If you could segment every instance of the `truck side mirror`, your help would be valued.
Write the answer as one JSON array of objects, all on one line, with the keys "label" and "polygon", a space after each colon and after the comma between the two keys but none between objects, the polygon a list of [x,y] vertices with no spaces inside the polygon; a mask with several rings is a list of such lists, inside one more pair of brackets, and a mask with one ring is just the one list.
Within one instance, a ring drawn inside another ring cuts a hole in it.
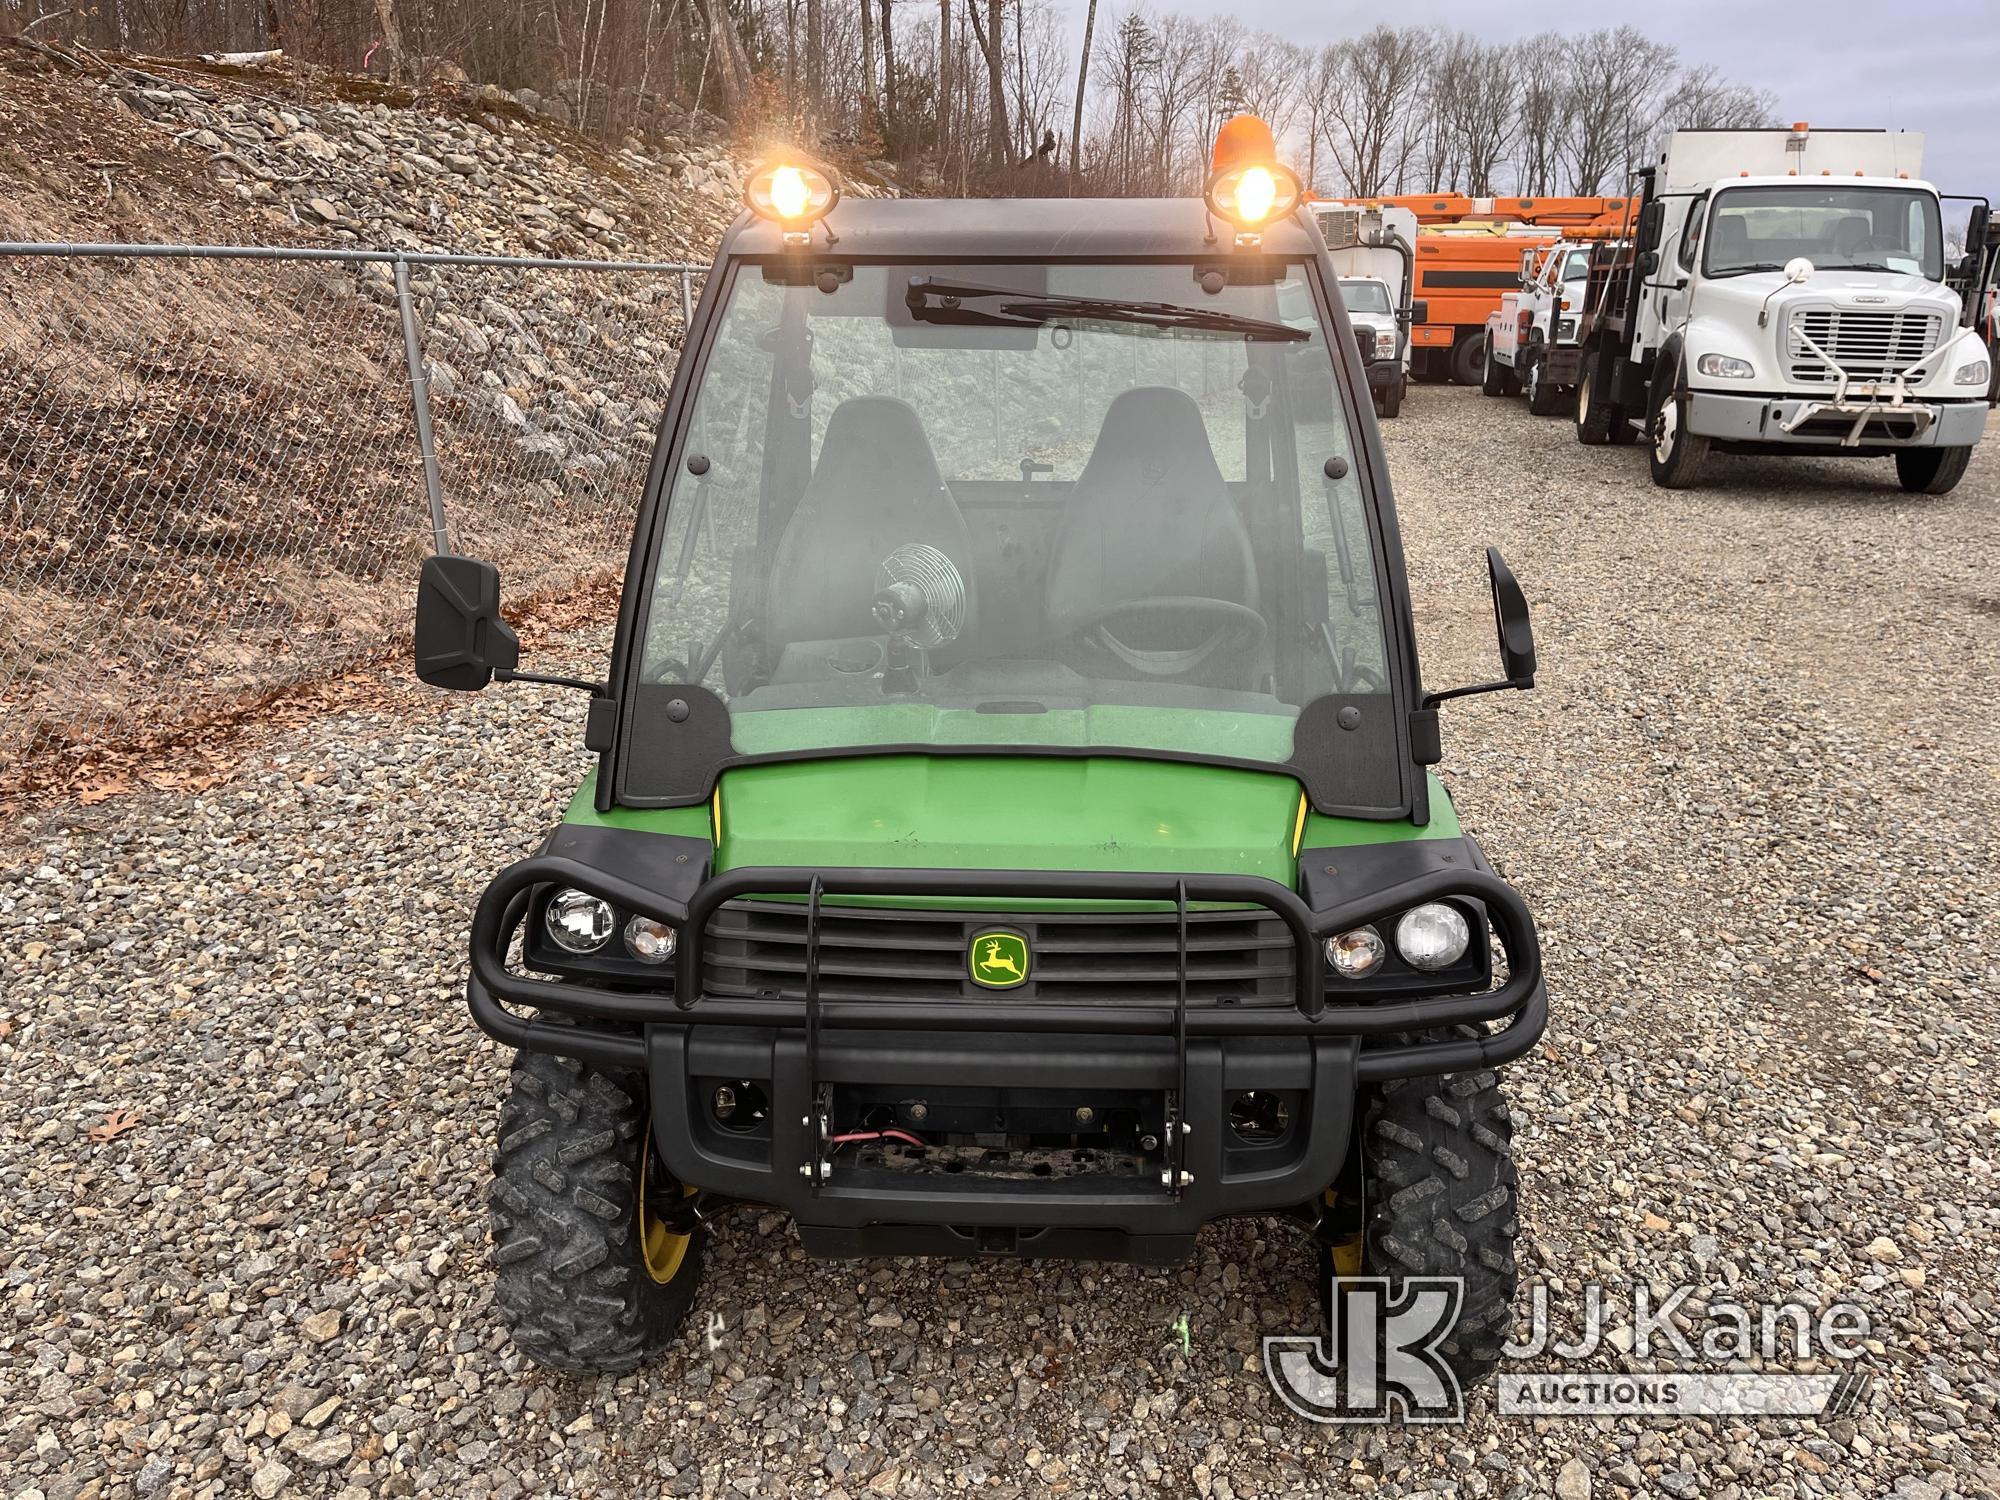
[{"label": "truck side mirror", "polygon": [[1659,242],[1664,219],[1664,203],[1657,199],[1646,203],[1640,214],[1635,235],[1635,243],[1642,251],[1656,248]]},{"label": "truck side mirror", "polygon": [[496,671],[510,673],[519,665],[519,642],[515,633],[500,616],[500,574],[492,563],[457,555],[436,555],[425,558],[421,566],[415,618],[414,655],[417,676],[426,683],[451,690],[481,690],[491,682]]},{"label": "truck side mirror", "polygon": [[1415,324],[1423,324],[1428,322],[1428,304],[1426,299],[1414,299],[1411,304],[1410,315],[1411,322]]},{"label": "truck side mirror", "polygon": [[1638,267],[1642,275],[1649,278],[1657,273],[1660,263],[1660,258],[1657,250],[1648,250],[1641,253],[1638,258]]},{"label": "truck side mirror", "polygon": [[1533,687],[1536,669],[1536,655],[1528,606],[1521,588],[1497,547],[1488,547],[1486,554],[1499,650],[1508,685],[1523,688]]}]

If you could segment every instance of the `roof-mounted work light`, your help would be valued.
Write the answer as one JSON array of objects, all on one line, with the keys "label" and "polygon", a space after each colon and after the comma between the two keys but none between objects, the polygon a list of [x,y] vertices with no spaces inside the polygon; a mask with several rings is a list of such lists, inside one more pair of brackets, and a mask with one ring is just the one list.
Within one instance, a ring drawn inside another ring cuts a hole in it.
[{"label": "roof-mounted work light", "polygon": [[1250,249],[1260,245],[1263,227],[1293,212],[1304,194],[1297,175],[1276,161],[1276,146],[1270,127],[1257,116],[1239,115],[1224,123],[1217,136],[1212,157],[1212,169],[1203,193],[1209,211],[1234,225],[1237,246]]},{"label": "roof-mounted work light", "polygon": [[781,225],[785,244],[802,247],[809,243],[811,226],[829,213],[839,198],[839,187],[830,172],[809,163],[781,160],[760,166],[745,180],[744,203],[754,214]]}]

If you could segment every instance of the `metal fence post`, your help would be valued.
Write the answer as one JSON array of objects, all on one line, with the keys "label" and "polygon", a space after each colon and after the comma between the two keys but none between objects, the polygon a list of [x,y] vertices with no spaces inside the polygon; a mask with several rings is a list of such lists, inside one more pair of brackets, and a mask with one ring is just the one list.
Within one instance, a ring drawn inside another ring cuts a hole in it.
[{"label": "metal fence post", "polygon": [[684,269],[679,276],[684,336],[687,329],[691,327],[692,315],[690,273]]},{"label": "metal fence post", "polygon": [[433,437],[428,385],[421,353],[406,260],[399,255],[394,262],[394,277],[411,388],[415,421],[432,524],[435,550],[440,555],[450,553],[439,468]]}]

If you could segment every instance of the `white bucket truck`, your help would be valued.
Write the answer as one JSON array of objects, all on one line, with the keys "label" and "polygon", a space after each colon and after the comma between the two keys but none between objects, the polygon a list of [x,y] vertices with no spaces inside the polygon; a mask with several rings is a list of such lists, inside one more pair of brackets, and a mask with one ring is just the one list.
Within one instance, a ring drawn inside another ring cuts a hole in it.
[{"label": "white bucket truck", "polygon": [[1579,360],[1578,339],[1582,299],[1592,255],[1592,243],[1566,237],[1545,249],[1532,249],[1522,253],[1520,289],[1503,295],[1499,310],[1487,318],[1482,392],[1489,396],[1525,394],[1535,415],[1554,415],[1563,397],[1575,384]]},{"label": "white bucket truck", "polygon": [[[1645,439],[1656,484],[1677,489],[1695,484],[1707,452],[1794,452],[1892,458],[1904,490],[1944,494],[1962,478],[1989,411],[1990,356],[1972,323],[1993,273],[1991,256],[1948,253],[1940,194],[1921,178],[1922,135],[1870,130],[1814,130],[1800,123],[1787,130],[1674,131],[1656,165],[1641,172],[1644,190],[1633,249],[1600,246],[1593,258],[1586,301],[1576,423],[1583,443]],[[1969,245],[1983,245],[1989,216],[1984,200],[1974,200]]]}]

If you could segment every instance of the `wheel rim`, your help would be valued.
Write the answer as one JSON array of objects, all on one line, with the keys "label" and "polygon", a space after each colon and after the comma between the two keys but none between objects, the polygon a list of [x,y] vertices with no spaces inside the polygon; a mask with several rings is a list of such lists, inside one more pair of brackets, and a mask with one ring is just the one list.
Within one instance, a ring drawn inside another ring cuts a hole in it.
[{"label": "wheel rim", "polygon": [[[1364,1269],[1364,1243],[1365,1229],[1357,1229],[1351,1236],[1328,1242],[1327,1247],[1336,1278],[1342,1281],[1352,1280],[1361,1276]],[[1327,1208],[1335,1207],[1338,1196],[1331,1188],[1323,1191],[1323,1201]]]},{"label": "wheel rim", "polygon": [[[653,1153],[650,1120],[647,1127],[639,1174],[637,1217],[643,1258],[648,1277],[657,1284],[665,1284],[673,1280],[684,1262],[693,1233],[674,1233],[649,1213],[647,1190],[648,1169]],[[686,1194],[692,1196],[694,1189],[685,1187]]]},{"label": "wheel rim", "polygon": [[1538,397],[1540,381],[1540,360],[1531,360],[1528,364],[1524,382],[1526,396],[1531,403]]},{"label": "wheel rim", "polygon": [[1583,379],[1578,388],[1578,425],[1587,426],[1590,416],[1592,376],[1594,372],[1586,370]]},{"label": "wheel rim", "polygon": [[1663,465],[1671,460],[1678,436],[1678,402],[1670,396],[1661,405],[1656,421],[1655,455]]}]

